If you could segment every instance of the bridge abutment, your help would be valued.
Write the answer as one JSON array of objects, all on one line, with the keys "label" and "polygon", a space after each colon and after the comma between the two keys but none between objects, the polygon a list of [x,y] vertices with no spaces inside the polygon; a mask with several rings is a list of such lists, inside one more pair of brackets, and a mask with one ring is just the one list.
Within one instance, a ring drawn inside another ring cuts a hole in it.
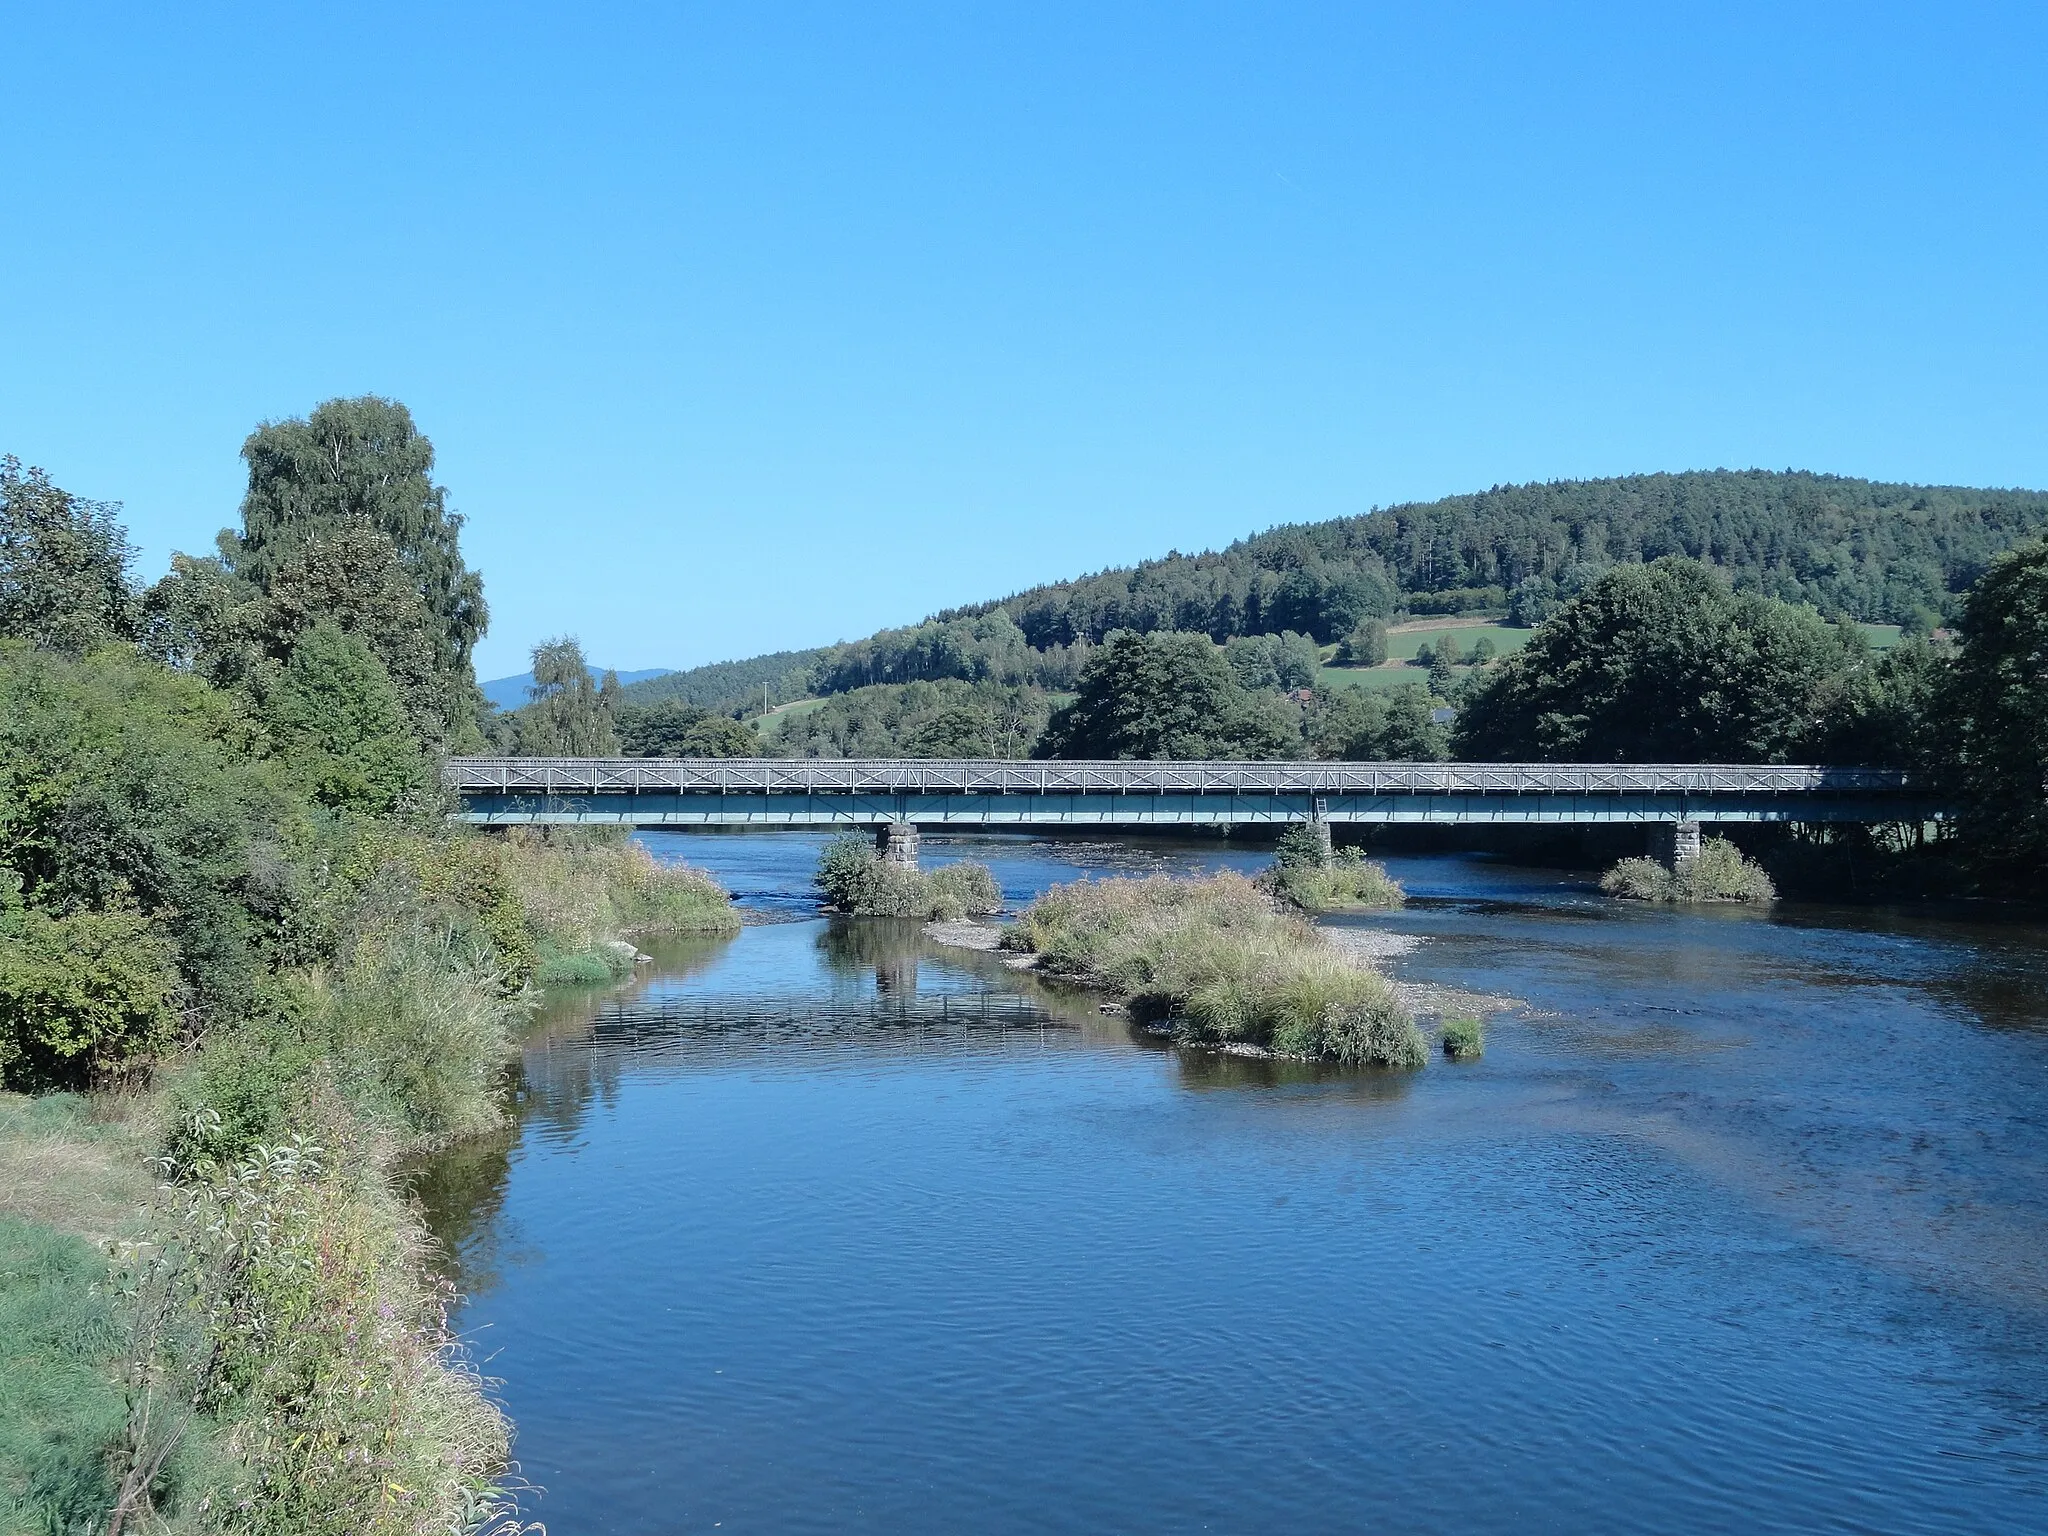
[{"label": "bridge abutment", "polygon": [[916,826],[908,822],[884,822],[877,827],[876,838],[878,854],[885,863],[913,873],[917,872],[920,837]]},{"label": "bridge abutment", "polygon": [[1674,869],[1680,860],[1698,857],[1702,835],[1701,823],[1695,819],[1652,823],[1649,828],[1648,855],[1670,869]]}]

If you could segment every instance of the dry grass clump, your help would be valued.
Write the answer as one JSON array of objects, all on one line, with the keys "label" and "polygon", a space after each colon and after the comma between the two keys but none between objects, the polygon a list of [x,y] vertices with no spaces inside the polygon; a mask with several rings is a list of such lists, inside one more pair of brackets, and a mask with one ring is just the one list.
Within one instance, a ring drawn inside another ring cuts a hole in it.
[{"label": "dry grass clump", "polygon": [[1667,869],[1655,859],[1635,858],[1619,861],[1601,879],[1602,890],[1621,898],[1668,904],[1697,904],[1727,902],[1768,903],[1776,899],[1776,888],[1767,873],[1724,838],[1707,838],[1697,856],[1679,860],[1675,869]]},{"label": "dry grass clump", "polygon": [[1053,888],[1028,908],[1005,937],[1006,946],[1036,952],[1041,970],[1116,993],[1142,1015],[1173,1019],[1177,1036],[1191,1042],[1252,1044],[1288,1055],[1383,1066],[1422,1066],[1428,1051],[1414,1022],[1383,978],[1335,954],[1306,921],[1279,910],[1255,882],[1228,872],[1204,879],[1147,878],[1088,881]]}]

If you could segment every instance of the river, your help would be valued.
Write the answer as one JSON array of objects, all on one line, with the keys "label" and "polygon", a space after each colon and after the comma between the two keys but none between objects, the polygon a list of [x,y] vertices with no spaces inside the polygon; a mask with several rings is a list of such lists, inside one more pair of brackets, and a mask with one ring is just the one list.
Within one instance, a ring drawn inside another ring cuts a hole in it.
[{"label": "river", "polygon": [[[1167,1047],[984,956],[930,946],[912,925],[820,920],[807,890],[817,836],[646,834],[656,853],[709,867],[757,919],[731,942],[665,945],[626,989],[554,998],[530,1026],[507,1130],[438,1159],[420,1189],[466,1301],[459,1324],[516,1421],[528,1512],[555,1534],[709,1531],[2041,1532],[2048,1514],[2048,931],[1976,917],[1837,909],[1653,911],[1606,902],[1584,877],[1453,856],[1389,860],[1411,906],[1359,921],[1422,940],[1389,973],[1516,1000],[1491,1021],[1485,1058],[1398,1076],[1220,1057]],[[1219,845],[928,837],[926,859],[984,858],[1013,902],[1084,872],[1260,866],[1266,855]]]}]

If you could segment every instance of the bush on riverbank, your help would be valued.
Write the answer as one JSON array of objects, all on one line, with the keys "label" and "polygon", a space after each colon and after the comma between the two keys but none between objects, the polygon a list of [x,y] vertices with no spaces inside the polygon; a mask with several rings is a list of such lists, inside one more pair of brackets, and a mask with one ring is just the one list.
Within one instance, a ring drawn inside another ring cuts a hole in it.
[{"label": "bush on riverbank", "polygon": [[905,869],[882,860],[865,834],[851,831],[834,839],[822,852],[816,881],[831,907],[848,915],[898,917],[940,921],[998,912],[1002,906],[1001,891],[986,865],[964,860],[927,871]]},{"label": "bush on riverbank", "polygon": [[1005,937],[1005,946],[1037,953],[1041,970],[1117,994],[1140,1016],[1170,1019],[1178,1037],[1194,1043],[1248,1043],[1289,1055],[1391,1067],[1420,1067],[1428,1054],[1419,1030],[1384,978],[1337,955],[1306,921],[1280,910],[1254,882],[1226,872],[1206,879],[1147,878],[1086,881],[1054,888],[1028,907]]},{"label": "bush on riverbank", "polygon": [[1667,904],[1698,904],[1727,902],[1768,903],[1776,899],[1776,889],[1768,874],[1725,839],[1709,838],[1703,841],[1699,855],[1679,860],[1674,870],[1653,859],[1635,858],[1619,861],[1601,878],[1601,888],[1608,894],[1628,899]]}]

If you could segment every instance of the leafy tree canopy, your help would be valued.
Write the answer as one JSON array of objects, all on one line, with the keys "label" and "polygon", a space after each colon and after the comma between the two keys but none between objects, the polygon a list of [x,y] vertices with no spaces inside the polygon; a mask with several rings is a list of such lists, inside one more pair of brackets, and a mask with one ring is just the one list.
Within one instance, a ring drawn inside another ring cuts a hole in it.
[{"label": "leafy tree canopy", "polygon": [[1127,631],[1114,634],[1089,662],[1080,679],[1079,697],[1054,715],[1039,748],[1040,756],[1087,759],[1261,759],[1287,756],[1298,747],[1299,733],[1274,696],[1257,697],[1240,686],[1222,652],[1206,635],[1175,632],[1140,633]]},{"label": "leafy tree canopy", "polygon": [[621,750],[612,714],[618,690],[615,676],[607,673],[602,683],[593,680],[577,639],[563,636],[533,648],[531,701],[510,717],[514,750],[524,756],[612,756]]},{"label": "leafy tree canopy", "polygon": [[77,654],[132,636],[136,617],[129,571],[134,552],[118,519],[119,504],[84,500],[54,485],[41,469],[23,470],[18,458],[0,456],[0,637],[17,638],[45,648]]},{"label": "leafy tree canopy", "polygon": [[1668,556],[1650,564],[1615,567],[1545,623],[1522,652],[1487,671],[1457,722],[1456,753],[1482,760],[1687,762],[1784,762],[1800,757],[1822,729],[1848,673],[1868,663],[1867,647],[1853,626],[1831,626],[1810,609],[1732,590],[1722,575],[1692,560]]},{"label": "leafy tree canopy", "polygon": [[616,732],[624,755],[643,757],[711,758],[753,757],[761,755],[760,739],[751,728],[734,719],[671,699],[648,706],[620,706],[616,711]]},{"label": "leafy tree canopy", "polygon": [[1960,781],[1968,796],[1968,825],[1995,859],[2027,866],[2035,888],[2041,887],[2041,862],[2048,853],[2048,541],[2017,549],[1996,561],[1971,596],[1963,617],[1963,642],[1953,670],[1954,753]]},{"label": "leafy tree canopy", "polygon": [[431,772],[419,749],[397,691],[378,657],[363,640],[324,620],[303,634],[267,701],[264,716],[275,744],[307,781],[314,798],[327,806],[382,816],[427,793]]},{"label": "leafy tree canopy", "polygon": [[0,641],[0,863],[29,903],[56,916],[132,908],[161,926],[176,946],[178,966],[202,1010],[228,1010],[245,1003],[257,956],[290,942],[297,900],[291,869],[277,841],[294,825],[294,804],[278,764],[263,756],[264,736],[233,696],[150,663],[126,648],[110,648],[75,661]]},{"label": "leafy tree canopy", "polygon": [[402,403],[373,396],[325,401],[305,418],[263,423],[245,442],[242,452],[250,474],[242,508],[243,532],[229,545],[230,564],[240,574],[268,591],[277,573],[310,539],[349,523],[364,523],[386,536],[432,621],[439,667],[451,674],[469,666],[471,649],[488,624],[480,576],[465,566],[458,545],[463,519],[446,508],[446,490],[432,482],[433,449]]}]

